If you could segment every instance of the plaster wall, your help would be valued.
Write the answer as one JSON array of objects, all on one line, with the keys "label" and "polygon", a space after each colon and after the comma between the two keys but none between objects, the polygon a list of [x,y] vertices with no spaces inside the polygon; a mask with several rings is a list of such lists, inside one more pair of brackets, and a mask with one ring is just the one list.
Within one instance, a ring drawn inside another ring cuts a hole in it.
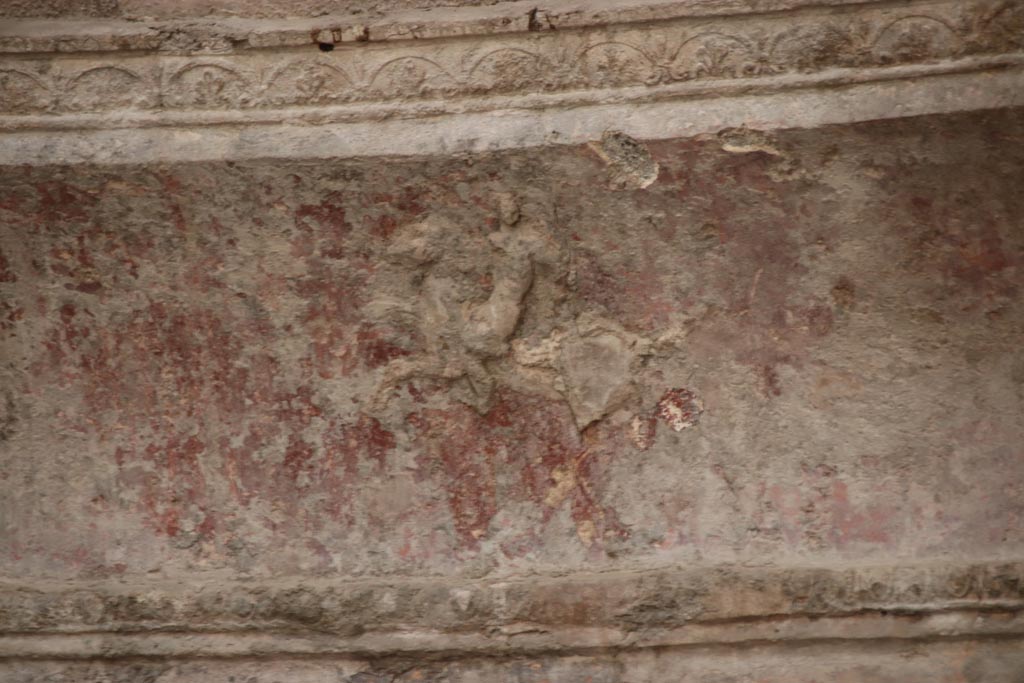
[{"label": "plaster wall", "polygon": [[645,141],[612,131],[589,144],[484,153],[390,158],[2,167],[0,177],[0,445],[5,681],[473,681],[1022,680],[1019,604],[1024,597],[1024,358],[1022,351],[1024,116],[1019,108],[779,131],[736,129],[690,138]]}]

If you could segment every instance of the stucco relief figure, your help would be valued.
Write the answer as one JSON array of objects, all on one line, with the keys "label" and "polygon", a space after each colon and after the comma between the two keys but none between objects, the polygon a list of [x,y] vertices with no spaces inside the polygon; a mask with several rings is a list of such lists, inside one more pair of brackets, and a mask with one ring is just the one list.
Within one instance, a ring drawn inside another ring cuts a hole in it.
[{"label": "stucco relief figure", "polygon": [[[498,228],[489,234],[433,216],[402,229],[387,252],[389,266],[378,282],[387,295],[378,297],[370,307],[370,315],[415,330],[424,350],[414,356],[393,360],[381,370],[370,408],[382,412],[403,382],[419,378],[447,380],[451,396],[483,413],[489,409],[494,388],[500,383],[569,403],[579,430],[638,400],[637,378],[640,362],[660,344],[628,332],[614,322],[573,308],[570,259],[543,221],[521,215],[519,204],[509,194],[498,197]],[[522,324],[528,301],[533,309],[531,318],[546,326]]]},{"label": "stucco relief figure", "polygon": [[557,266],[561,259],[560,249],[542,222],[522,217],[515,198],[505,195],[499,197],[499,227],[484,238],[441,217],[429,217],[400,231],[386,257],[407,282],[393,289],[417,292],[412,302],[395,296],[378,298],[371,306],[371,315],[398,320],[414,325],[422,340],[424,351],[416,356],[394,360],[384,368],[373,400],[374,409],[383,409],[397,385],[416,376],[451,380],[461,399],[483,413],[489,407],[495,381],[487,362],[508,355],[510,340],[521,320],[526,295],[534,284],[538,265]]}]

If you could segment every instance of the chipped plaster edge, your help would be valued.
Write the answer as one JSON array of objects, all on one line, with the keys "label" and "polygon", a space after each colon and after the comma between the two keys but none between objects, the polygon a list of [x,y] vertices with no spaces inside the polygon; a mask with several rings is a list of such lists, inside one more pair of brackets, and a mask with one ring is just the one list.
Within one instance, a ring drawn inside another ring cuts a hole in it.
[{"label": "chipped plaster edge", "polygon": [[0,136],[0,165],[131,164],[294,158],[322,159],[475,153],[518,148],[579,144],[600,138],[607,130],[617,130],[638,139],[654,140],[694,136],[742,126],[757,129],[804,128],[873,120],[1020,106],[1024,104],[1024,67],[1019,66],[968,73],[942,73],[911,79],[780,91],[761,94],[737,94],[706,99],[689,99],[557,107],[529,110],[512,108],[444,114],[414,118],[342,122],[323,125],[270,124],[179,126],[155,128],[14,132]]}]

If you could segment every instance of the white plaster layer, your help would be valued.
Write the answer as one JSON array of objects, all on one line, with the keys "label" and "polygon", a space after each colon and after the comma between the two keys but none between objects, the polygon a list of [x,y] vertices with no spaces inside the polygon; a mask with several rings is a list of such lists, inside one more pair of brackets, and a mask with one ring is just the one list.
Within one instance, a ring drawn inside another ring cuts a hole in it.
[{"label": "white plaster layer", "polygon": [[617,130],[639,139],[664,139],[704,134],[739,126],[761,129],[791,128],[1024,105],[1024,69],[1018,68],[827,88],[801,89],[779,93],[657,102],[591,105],[570,109],[517,110],[508,109],[417,118],[319,125],[237,125],[9,133],[0,138],[0,163],[41,165],[86,163],[121,164],[264,158],[317,158],[414,155],[473,152],[557,144],[576,144],[600,138],[605,131]]}]

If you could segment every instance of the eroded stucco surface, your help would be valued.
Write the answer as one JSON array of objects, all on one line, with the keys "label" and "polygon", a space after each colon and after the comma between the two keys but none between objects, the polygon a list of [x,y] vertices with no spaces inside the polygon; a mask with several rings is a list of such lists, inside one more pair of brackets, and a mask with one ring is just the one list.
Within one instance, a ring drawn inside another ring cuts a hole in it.
[{"label": "eroded stucco surface", "polygon": [[123,17],[134,20],[171,17],[178,18],[195,18],[209,15],[218,16],[267,17],[280,18],[334,14],[363,15],[398,9],[425,9],[498,4],[503,0],[459,0],[453,3],[440,0],[245,0],[241,2],[234,0],[6,0],[0,11],[0,16],[18,17],[103,18]]},{"label": "eroded stucco surface", "polygon": [[779,564],[1010,559],[1024,550],[1024,362],[1022,342],[1024,118],[1018,110],[771,133],[736,131],[702,138],[637,144],[611,135],[593,145],[444,158],[213,163],[136,167],[4,167],[0,184],[0,416],[4,533],[2,564],[6,578],[357,576],[479,576],[728,563]]}]

